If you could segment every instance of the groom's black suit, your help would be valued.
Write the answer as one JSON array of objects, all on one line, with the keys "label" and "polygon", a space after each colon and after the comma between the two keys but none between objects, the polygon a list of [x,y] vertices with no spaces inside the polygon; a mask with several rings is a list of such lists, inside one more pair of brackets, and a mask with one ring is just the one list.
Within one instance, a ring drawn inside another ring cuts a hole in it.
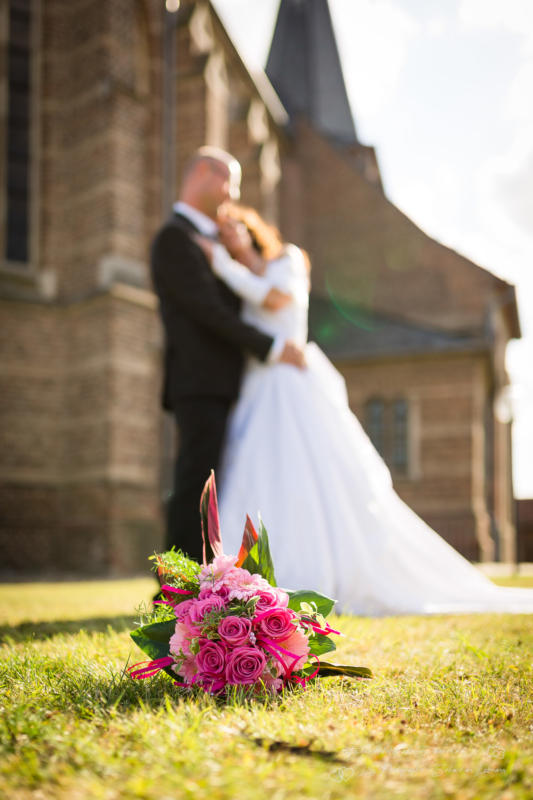
[{"label": "groom's black suit", "polygon": [[163,407],[175,413],[179,434],[179,452],[176,464],[173,495],[168,506],[166,549],[176,546],[192,557],[202,562],[202,545],[199,506],[201,491],[212,469],[218,469],[230,405],[238,396],[244,360],[244,352],[248,350],[264,361],[272,345],[273,339],[241,321],[239,315],[241,300],[213,274],[205,254],[191,237],[199,232],[189,220],[178,214],[173,214],[171,218],[159,231],[153,243],[151,258],[153,283],[160,300],[160,309],[165,330],[165,340]]}]

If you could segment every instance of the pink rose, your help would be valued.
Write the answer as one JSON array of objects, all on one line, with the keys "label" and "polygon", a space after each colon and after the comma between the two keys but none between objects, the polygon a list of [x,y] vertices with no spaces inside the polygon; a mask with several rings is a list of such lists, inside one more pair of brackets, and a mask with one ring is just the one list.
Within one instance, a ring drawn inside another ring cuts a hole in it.
[{"label": "pink rose", "polygon": [[208,587],[214,590],[218,590],[229,577],[238,570],[234,566],[237,560],[237,556],[227,556],[225,555],[214,558],[211,564],[201,570],[200,575],[200,587]]},{"label": "pink rose", "polygon": [[228,586],[224,584],[225,585],[221,585],[215,592],[210,586],[206,586],[200,590],[198,597],[199,600],[207,599],[213,596],[217,596],[223,598],[221,599],[227,600],[229,595],[230,590]]},{"label": "pink rose", "polygon": [[187,599],[176,606],[174,610],[177,620],[182,621],[188,615],[192,606],[196,603],[196,599]]},{"label": "pink rose", "polygon": [[269,586],[257,592],[259,599],[255,608],[257,614],[275,607],[284,608],[288,606],[289,598],[288,594],[282,590],[274,587]]},{"label": "pink rose", "polygon": [[252,625],[251,621],[246,618],[234,616],[229,616],[221,620],[218,629],[218,633],[227,644],[233,647],[241,646],[248,643]]},{"label": "pink rose", "polygon": [[203,600],[198,600],[189,610],[189,615],[193,624],[201,624],[203,621],[205,616],[212,611],[222,610],[225,609],[226,605],[225,601],[220,597],[214,595]]},{"label": "pink rose", "polygon": [[[292,654],[291,656],[280,653],[278,657],[285,665],[286,668],[290,668],[294,671],[302,669],[308,660],[310,648],[308,636],[292,626],[293,628],[291,635],[283,641],[279,641],[279,645]],[[294,656],[301,656],[294,665]]]},{"label": "pink rose", "polygon": [[255,624],[258,628],[258,632],[273,640],[282,640],[287,638],[294,632],[295,627],[292,621],[295,616],[294,612],[287,608],[275,608],[266,612],[264,616]]},{"label": "pink rose", "polygon": [[266,658],[264,653],[257,648],[245,646],[236,648],[230,655],[227,661],[226,668],[226,679],[229,684],[240,685],[247,685],[254,684],[261,675],[266,664]]},{"label": "pink rose", "polygon": [[201,639],[199,643],[200,648],[196,658],[196,663],[198,670],[202,675],[202,678],[219,679],[224,673],[226,665],[226,650],[222,643],[213,641],[206,639]]}]

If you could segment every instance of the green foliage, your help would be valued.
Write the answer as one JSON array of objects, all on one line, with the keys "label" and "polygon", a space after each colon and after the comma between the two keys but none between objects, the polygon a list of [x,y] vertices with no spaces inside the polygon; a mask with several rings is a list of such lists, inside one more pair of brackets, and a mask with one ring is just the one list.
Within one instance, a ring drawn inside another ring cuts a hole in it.
[{"label": "green foliage", "polygon": [[203,566],[188,558],[181,550],[177,550],[173,547],[170,551],[156,553],[149,558],[154,562],[153,569],[168,583],[172,585],[177,584],[183,588],[187,588],[188,584],[196,585],[196,579]]},{"label": "green foliage", "polygon": [[321,661],[320,664],[318,675],[322,677],[331,677],[335,676],[339,677],[343,676],[357,678],[372,678],[373,674],[370,669],[363,667],[357,667],[349,665],[334,665],[327,662]]},{"label": "green foliage", "polygon": [[[0,586],[0,619],[3,641],[0,651],[0,797],[12,800],[250,800],[430,800],[529,800],[533,795],[533,668],[533,615],[475,615],[365,619],[345,616],[331,621],[346,637],[331,636],[338,648],[334,659],[345,665],[372,664],[375,677],[372,682],[329,676],[273,699],[251,699],[249,693],[236,686],[222,702],[205,695],[181,698],[167,675],[134,682],[123,670],[140,658],[129,634],[133,606],[144,593],[153,594],[154,582],[131,582],[129,605],[122,581],[56,585],[64,606],[54,600],[53,584]],[[106,620],[99,599],[104,593],[109,611]],[[37,614],[34,603],[37,596],[47,599]]]},{"label": "green foliage", "polygon": [[136,645],[148,656],[150,660],[155,660],[169,655],[170,651],[168,638],[165,643],[146,635],[146,631],[149,631],[151,626],[145,626],[142,628],[138,628],[130,634]]},{"label": "green foliage", "polygon": [[320,634],[315,634],[309,638],[310,653],[316,656],[320,656],[326,653],[335,651],[337,648],[335,643],[328,636]]},{"label": "green foliage", "polygon": [[326,618],[331,612],[336,602],[336,601],[326,596],[311,590],[285,590],[289,596],[289,602],[288,607],[297,612],[301,612],[301,604],[304,603],[316,606],[317,612]]},{"label": "green foliage", "polygon": [[265,578],[271,586],[276,587],[277,583],[275,578],[274,567],[269,545],[268,534],[260,516],[259,519],[259,528],[257,541],[242,564],[242,568],[246,569],[252,574],[258,574]]}]

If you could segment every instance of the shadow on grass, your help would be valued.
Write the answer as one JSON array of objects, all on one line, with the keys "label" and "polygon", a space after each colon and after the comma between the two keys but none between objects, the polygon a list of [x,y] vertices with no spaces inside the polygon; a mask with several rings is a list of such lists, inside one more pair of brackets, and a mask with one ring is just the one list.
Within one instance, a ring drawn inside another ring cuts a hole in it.
[{"label": "shadow on grass", "polygon": [[82,631],[107,633],[110,627],[115,633],[128,632],[134,629],[138,616],[118,616],[116,617],[104,617],[73,620],[50,621],[37,623],[25,622],[13,626],[7,625],[0,625],[0,644],[8,638],[16,642],[21,642],[31,640],[43,640],[64,634],[76,634]]}]

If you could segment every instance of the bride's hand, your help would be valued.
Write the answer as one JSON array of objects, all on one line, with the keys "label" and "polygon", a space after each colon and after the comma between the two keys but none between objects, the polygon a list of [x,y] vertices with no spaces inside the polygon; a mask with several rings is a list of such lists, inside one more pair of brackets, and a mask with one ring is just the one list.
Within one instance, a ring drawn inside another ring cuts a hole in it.
[{"label": "bride's hand", "polygon": [[269,292],[261,305],[266,309],[272,311],[276,311],[280,310],[293,302],[292,296],[281,291],[274,286]]}]

